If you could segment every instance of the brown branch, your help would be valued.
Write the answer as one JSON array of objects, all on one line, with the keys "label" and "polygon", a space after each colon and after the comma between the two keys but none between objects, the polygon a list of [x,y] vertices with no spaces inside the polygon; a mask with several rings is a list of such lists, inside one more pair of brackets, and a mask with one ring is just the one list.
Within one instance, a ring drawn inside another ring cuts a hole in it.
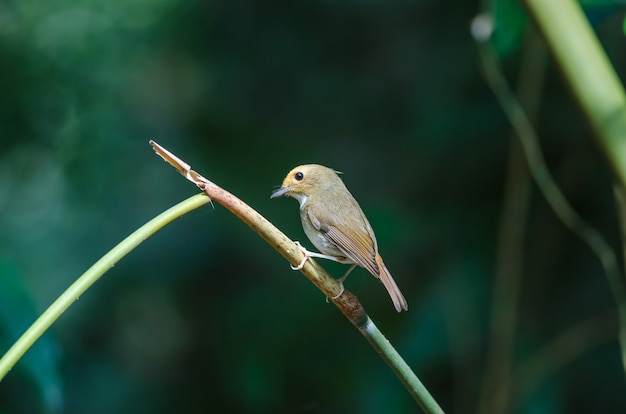
[{"label": "brown branch", "polygon": [[[198,186],[211,200],[220,204],[231,212],[245,223],[293,265],[298,265],[305,256],[297,245],[265,218],[240,199],[191,169],[191,166],[155,142],[151,140],[150,143],[157,154],[180,172],[186,178]],[[339,309],[357,328],[362,329],[367,319],[366,312],[356,296],[346,289],[342,289],[341,285],[320,266],[313,260],[309,258],[300,271],[327,297],[336,305]]]}]

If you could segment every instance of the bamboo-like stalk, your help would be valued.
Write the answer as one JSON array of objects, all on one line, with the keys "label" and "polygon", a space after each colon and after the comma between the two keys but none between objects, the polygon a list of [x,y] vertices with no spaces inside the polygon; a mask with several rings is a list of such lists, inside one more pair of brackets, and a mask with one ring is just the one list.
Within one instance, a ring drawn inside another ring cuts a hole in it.
[{"label": "bamboo-like stalk", "polygon": [[[618,194],[626,190],[626,95],[621,82],[583,12],[579,3],[573,0],[524,0],[523,2],[534,20],[571,91],[578,103],[591,128],[615,175]],[[626,282],[620,273],[616,262],[615,253],[599,246],[598,237],[588,237],[587,241],[599,256],[605,269],[615,269],[607,273],[612,292],[616,300],[619,319],[619,331],[618,336],[621,348],[623,366],[626,372]],[[622,222],[626,221],[626,211],[617,205],[617,212],[621,217]]]},{"label": "bamboo-like stalk", "polygon": [[[564,224],[587,244],[598,258],[604,270],[617,306],[619,323],[618,338],[620,344],[622,364],[626,373],[626,289],[615,251],[598,230],[583,219],[571,206],[554,181],[544,161],[538,142],[535,130],[498,67],[497,60],[488,45],[484,44],[479,47],[485,78],[498,99],[504,111],[520,139],[531,173],[547,201]],[[604,105],[605,109],[612,111],[616,120],[622,116],[626,121],[626,108],[620,103],[624,95],[622,87],[614,77],[614,72],[601,64],[598,76],[607,75],[606,84],[600,83],[599,89],[615,92],[610,99],[614,105]],[[596,134],[601,135],[599,142],[602,144],[614,142],[605,148],[607,155],[624,144],[613,140],[619,140],[610,121],[606,130],[602,130],[601,111],[586,114]],[[603,53],[598,43],[589,39],[593,32],[584,35],[581,44],[594,50],[589,52],[590,56],[602,60]],[[623,190],[626,176],[622,176],[620,170],[623,166],[615,165],[624,154],[609,158],[609,162],[613,165],[619,188]],[[570,84],[582,81],[582,74],[591,75],[589,68],[579,71],[563,67],[563,72],[572,76],[568,78]],[[585,111],[596,96],[594,91],[590,92],[593,98],[584,97],[583,89],[577,85],[575,94],[581,103],[581,108]],[[571,19],[576,21],[574,27],[584,31],[586,25],[576,11],[566,7],[565,14],[572,14]],[[572,27],[561,28],[561,37],[567,37]],[[558,63],[565,66],[575,63],[577,59],[567,59]],[[569,0],[551,0],[544,3],[569,3]],[[543,28],[553,36],[559,31]],[[622,209],[618,209],[618,214],[626,215]],[[564,24],[560,16],[557,24]],[[621,140],[626,141],[626,134]],[[542,19],[542,24],[548,23]],[[615,111],[624,113],[618,115]],[[563,50],[558,51],[563,55]]]},{"label": "bamboo-like stalk", "polygon": [[[356,296],[343,287],[312,259],[308,259],[300,270],[308,279],[324,293],[362,334],[393,371],[412,396],[426,413],[432,414],[444,412],[433,397],[415,374],[370,318]],[[191,169],[189,165],[155,142],[149,141],[158,154],[175,168],[184,176],[200,188],[214,201],[224,206],[246,224],[292,264],[296,266],[302,262],[304,255],[299,247],[265,218],[241,200]]]},{"label": "bamboo-like stalk", "polygon": [[606,156],[621,186],[626,188],[626,95],[622,84],[582,10],[580,4],[573,0],[524,0],[523,2],[544,38],[547,46],[555,60]]}]

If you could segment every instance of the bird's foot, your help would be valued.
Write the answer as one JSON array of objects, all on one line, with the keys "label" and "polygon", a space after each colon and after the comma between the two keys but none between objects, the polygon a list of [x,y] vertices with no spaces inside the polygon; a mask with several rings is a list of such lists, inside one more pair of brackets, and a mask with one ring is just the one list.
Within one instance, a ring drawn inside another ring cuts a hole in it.
[{"label": "bird's foot", "polygon": [[356,264],[353,264],[343,276],[337,280],[340,286],[340,291],[337,295],[332,298],[334,300],[338,298],[344,293],[345,289],[343,282],[351,272],[356,266]]},{"label": "bird's foot", "polygon": [[332,297],[332,300],[336,300],[337,299],[344,293],[345,289],[344,285],[342,280],[339,280],[341,290],[340,291],[336,296]]},{"label": "bird's foot", "polygon": [[301,245],[298,241],[294,241],[294,242],[302,252],[304,256],[301,262],[296,266],[290,265],[291,269],[294,270],[301,270],[308,259],[311,256],[309,251]]}]

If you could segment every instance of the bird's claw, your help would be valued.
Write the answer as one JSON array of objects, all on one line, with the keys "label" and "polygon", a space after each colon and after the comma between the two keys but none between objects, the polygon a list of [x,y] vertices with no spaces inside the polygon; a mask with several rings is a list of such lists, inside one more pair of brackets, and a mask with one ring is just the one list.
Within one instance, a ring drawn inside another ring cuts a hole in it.
[{"label": "bird's claw", "polygon": [[[339,281],[341,289],[339,293],[335,296],[330,299],[335,300],[337,299],[344,293],[345,289],[344,285],[343,284],[341,281]],[[329,303],[329,299],[330,298],[326,297],[326,303]]]},{"label": "bird's claw", "polygon": [[299,265],[295,266],[290,264],[290,268],[295,271],[300,270],[302,269],[305,263],[308,259],[309,256],[306,256],[306,254],[302,260]]},{"label": "bird's claw", "polygon": [[[290,264],[291,270],[301,270],[306,262],[312,255],[305,247],[303,247],[299,241],[294,241],[294,242],[302,252],[304,256],[300,263],[296,266]],[[345,289],[343,282],[348,275],[354,267],[354,264],[344,276],[337,280],[340,285],[340,292],[335,296],[330,299],[336,300],[344,293]],[[327,296],[326,301],[327,299],[327,303],[329,299]]]},{"label": "bird's claw", "polygon": [[345,289],[342,281],[338,282],[340,283],[341,290],[340,291],[336,296],[332,297],[332,300],[336,300],[337,299],[344,293]]},{"label": "bird's claw", "polygon": [[296,266],[290,264],[291,269],[294,270],[301,270],[306,262],[310,256],[308,250],[301,245],[297,240],[293,242],[297,245],[304,255],[304,256],[301,262]]}]

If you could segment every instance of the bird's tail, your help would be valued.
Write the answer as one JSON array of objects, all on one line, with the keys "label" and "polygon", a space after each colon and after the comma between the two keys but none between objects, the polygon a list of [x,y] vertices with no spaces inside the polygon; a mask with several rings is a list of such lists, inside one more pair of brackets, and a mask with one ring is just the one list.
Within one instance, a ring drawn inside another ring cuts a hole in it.
[{"label": "bird's tail", "polygon": [[408,310],[408,306],[407,302],[384,263],[381,256],[377,253],[376,257],[376,261],[378,268],[379,272],[378,276],[381,281],[385,287],[393,302],[395,308],[397,312],[401,312],[403,310]]}]

